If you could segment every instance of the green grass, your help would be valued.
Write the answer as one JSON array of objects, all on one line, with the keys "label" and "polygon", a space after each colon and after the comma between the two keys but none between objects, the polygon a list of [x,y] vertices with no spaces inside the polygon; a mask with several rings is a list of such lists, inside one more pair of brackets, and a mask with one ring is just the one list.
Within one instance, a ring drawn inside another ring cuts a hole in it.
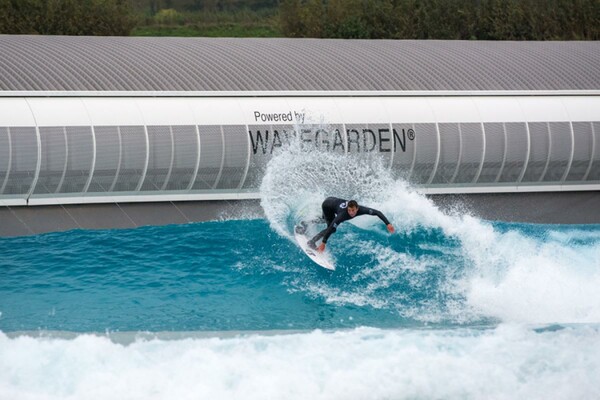
[{"label": "green grass", "polygon": [[182,12],[169,9],[163,10],[152,16],[139,14],[137,18],[137,25],[131,32],[131,36],[168,36],[191,37],[283,37],[279,24],[279,17],[276,9],[271,9],[260,11],[255,11],[244,9],[233,12]]},{"label": "green grass", "polygon": [[131,32],[131,36],[161,36],[184,37],[282,37],[282,34],[277,27],[263,25],[249,26],[229,23],[227,24],[201,26],[190,25],[156,26],[138,26]]}]

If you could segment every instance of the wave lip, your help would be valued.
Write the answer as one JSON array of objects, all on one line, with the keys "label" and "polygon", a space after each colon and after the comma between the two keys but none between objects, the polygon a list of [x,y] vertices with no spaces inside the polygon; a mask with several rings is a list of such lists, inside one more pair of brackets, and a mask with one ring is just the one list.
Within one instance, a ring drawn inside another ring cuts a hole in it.
[{"label": "wave lip", "polygon": [[332,304],[395,310],[401,318],[428,323],[478,323],[484,321],[531,323],[600,323],[600,261],[600,226],[512,224],[482,220],[459,208],[445,214],[429,200],[398,177],[374,155],[337,154],[319,151],[303,151],[293,144],[274,155],[267,167],[261,190],[261,202],[270,225],[275,232],[290,240],[293,223],[319,214],[321,201],[328,196],[352,198],[383,211],[397,229],[397,235],[386,236],[377,222],[364,216],[341,225],[327,245],[337,257],[338,273],[330,282],[296,279],[297,286],[316,298],[323,298]]}]

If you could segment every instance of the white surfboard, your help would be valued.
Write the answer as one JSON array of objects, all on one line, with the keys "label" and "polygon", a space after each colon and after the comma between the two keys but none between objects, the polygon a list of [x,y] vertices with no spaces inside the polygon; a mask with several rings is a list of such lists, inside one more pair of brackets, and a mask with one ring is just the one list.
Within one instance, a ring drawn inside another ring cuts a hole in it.
[{"label": "white surfboard", "polygon": [[305,254],[314,262],[320,266],[326,269],[334,271],[335,267],[329,255],[326,251],[322,253],[319,252],[310,248],[307,243],[311,239],[303,234],[296,232],[294,234],[296,241]]}]

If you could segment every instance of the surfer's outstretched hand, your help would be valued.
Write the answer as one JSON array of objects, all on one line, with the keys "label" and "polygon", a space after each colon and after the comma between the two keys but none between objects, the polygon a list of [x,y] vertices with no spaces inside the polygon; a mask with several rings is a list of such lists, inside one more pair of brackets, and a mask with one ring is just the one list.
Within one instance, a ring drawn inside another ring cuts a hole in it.
[{"label": "surfer's outstretched hand", "polygon": [[325,243],[322,243],[318,246],[317,251],[320,253],[324,252],[325,248]]},{"label": "surfer's outstretched hand", "polygon": [[390,233],[394,233],[395,231],[395,229],[392,224],[389,224],[388,223],[387,228]]}]

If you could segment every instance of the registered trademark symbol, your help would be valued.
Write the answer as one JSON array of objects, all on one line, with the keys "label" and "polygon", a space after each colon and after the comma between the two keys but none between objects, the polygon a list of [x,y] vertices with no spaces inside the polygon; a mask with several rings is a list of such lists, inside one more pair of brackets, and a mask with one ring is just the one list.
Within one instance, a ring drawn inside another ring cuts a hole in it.
[{"label": "registered trademark symbol", "polygon": [[415,139],[415,131],[412,129],[408,129],[407,134],[408,137],[411,141]]}]

